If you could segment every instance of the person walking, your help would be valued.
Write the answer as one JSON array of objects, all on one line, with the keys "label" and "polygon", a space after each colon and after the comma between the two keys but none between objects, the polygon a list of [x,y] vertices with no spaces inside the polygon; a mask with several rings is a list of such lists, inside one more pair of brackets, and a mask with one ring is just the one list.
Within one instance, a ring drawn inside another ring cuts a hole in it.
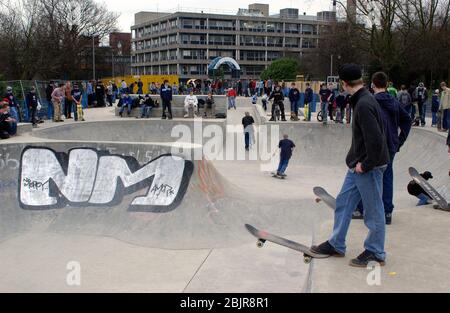
[{"label": "person walking", "polygon": [[365,251],[350,262],[350,266],[367,268],[370,262],[376,262],[383,266],[386,262],[385,241],[385,233],[386,229],[384,209],[382,198],[382,182],[384,172],[389,162],[389,155],[380,106],[374,97],[364,86],[362,78],[362,71],[360,66],[355,64],[345,64],[339,70],[339,76],[343,85],[343,89],[351,95],[351,106],[353,107],[352,144],[346,159],[346,163],[349,169],[341,191],[337,198],[333,232],[329,240],[318,246],[312,246],[312,252],[321,254],[340,257],[344,257],[346,253],[346,239],[353,211],[362,198],[365,210],[364,218],[369,233],[364,245]]},{"label": "person walking", "polygon": [[[167,119],[171,120],[173,119],[172,110],[172,105],[171,103],[173,99],[173,93],[172,89],[169,84],[168,80],[165,80],[163,86],[161,87],[160,94],[161,99],[162,103],[162,111],[163,109],[162,115],[162,119]],[[166,113],[167,110],[167,115]]]},{"label": "person walking", "polygon": [[[403,108],[399,102],[387,91],[388,77],[384,72],[376,72],[372,78],[372,85],[374,90],[375,98],[379,104],[381,109],[381,114],[384,126],[389,152],[389,157],[390,161],[383,176],[383,201],[387,226],[392,224],[392,215],[395,207],[393,202],[394,188],[394,177],[393,166],[396,155],[400,150],[408,138],[412,125],[411,119],[408,113]],[[363,216],[363,206],[360,205],[360,216]]]},{"label": "person walking", "polygon": [[288,94],[291,106],[291,120],[294,121],[299,121],[298,113],[299,109],[300,93],[295,83],[292,83]]},{"label": "person walking", "polygon": [[244,128],[245,142],[245,148],[248,152],[252,144],[254,131],[253,127],[254,127],[255,122],[253,118],[250,114],[249,112],[246,112],[244,117],[242,120],[242,124]]}]

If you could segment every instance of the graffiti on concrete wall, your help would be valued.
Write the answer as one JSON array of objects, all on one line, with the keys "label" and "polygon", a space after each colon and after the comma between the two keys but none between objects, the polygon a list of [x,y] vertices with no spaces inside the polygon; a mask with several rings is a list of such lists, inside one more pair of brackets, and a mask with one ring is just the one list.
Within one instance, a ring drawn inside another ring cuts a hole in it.
[{"label": "graffiti on concrete wall", "polygon": [[193,163],[180,157],[169,155],[164,155],[151,161],[142,167],[135,158],[110,154],[105,152],[87,148],[79,148],[70,150],[68,154],[64,153],[59,153],[47,148],[29,147],[23,151],[20,164],[19,199],[21,207],[28,210],[42,210],[63,208],[67,206],[110,206],[120,204],[124,196],[142,190],[148,190],[144,196],[135,197],[129,205],[129,211],[140,212],[167,212],[176,208],[180,203],[186,192],[193,170]]}]

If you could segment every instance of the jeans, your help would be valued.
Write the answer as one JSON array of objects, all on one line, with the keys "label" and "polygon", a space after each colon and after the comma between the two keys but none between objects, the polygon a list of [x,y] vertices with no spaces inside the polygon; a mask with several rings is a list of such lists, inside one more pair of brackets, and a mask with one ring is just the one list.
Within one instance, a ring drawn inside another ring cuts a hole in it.
[{"label": "jeans", "polygon": [[47,116],[49,120],[52,120],[53,119],[54,111],[53,104],[51,100],[47,100],[48,109],[47,110]]},{"label": "jeans", "polygon": [[323,119],[323,123],[327,123],[328,119],[328,109],[329,103],[327,102],[322,102],[321,105],[321,110]]},{"label": "jeans", "polygon": [[349,227],[352,220],[352,215],[357,205],[362,199],[365,209],[364,219],[366,227],[370,230],[365,243],[365,249],[375,254],[378,259],[382,260],[386,260],[385,245],[385,239],[386,223],[382,198],[383,187],[382,185],[384,168],[379,168],[363,174],[358,174],[351,170],[348,171],[341,191],[337,198],[333,233],[329,242],[339,253],[346,254],[346,239]]},{"label": "jeans", "polygon": [[288,159],[281,159],[279,165],[277,172],[279,174],[284,174],[286,171],[288,167],[289,163],[290,160]]},{"label": "jeans", "polygon": [[422,102],[419,102],[418,105],[419,111],[419,115],[421,122],[422,125],[425,125],[426,123],[425,118],[426,104]]},{"label": "jeans", "polygon": [[295,101],[291,101],[291,112],[296,113],[294,114],[298,116],[299,104],[299,100]]},{"label": "jeans", "polygon": [[442,129],[447,130],[450,128],[450,109],[445,109],[447,110],[443,110],[442,119]]},{"label": "jeans", "polygon": [[245,148],[248,150],[250,146],[250,134],[249,132],[245,132]]},{"label": "jeans", "polygon": [[383,176],[383,202],[385,210],[385,214],[392,214],[395,206],[394,206],[393,202],[394,184],[394,178],[393,167],[396,154],[397,153],[390,152],[390,160],[391,160],[386,169]]},{"label": "jeans", "polygon": [[162,104],[163,113],[162,117],[165,118],[166,118],[166,109],[169,115],[169,118],[172,118],[173,115],[172,114],[171,102],[169,101],[164,101],[163,99]]},{"label": "jeans", "polygon": [[432,112],[432,125],[435,126],[436,126],[438,121],[437,112]]},{"label": "jeans", "polygon": [[150,118],[152,110],[152,107],[150,106],[142,105],[141,108],[141,118]]},{"label": "jeans", "polygon": [[19,117],[18,108],[16,107],[10,107],[10,114],[13,119],[15,119],[18,124],[20,121]]},{"label": "jeans", "polygon": [[127,106],[127,111],[128,115],[130,115],[132,110],[132,103],[125,104],[125,102],[120,109],[119,113],[122,114]]},{"label": "jeans", "polygon": [[228,110],[230,110],[232,108],[236,109],[236,104],[235,97],[228,97]]}]

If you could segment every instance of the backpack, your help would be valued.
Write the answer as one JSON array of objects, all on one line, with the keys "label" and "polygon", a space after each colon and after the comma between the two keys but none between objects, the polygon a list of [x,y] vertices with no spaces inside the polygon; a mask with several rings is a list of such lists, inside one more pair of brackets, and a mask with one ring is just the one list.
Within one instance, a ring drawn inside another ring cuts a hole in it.
[{"label": "backpack", "polygon": [[406,106],[410,104],[409,102],[409,98],[407,93],[406,92],[402,92],[400,99],[401,104],[404,106]]}]

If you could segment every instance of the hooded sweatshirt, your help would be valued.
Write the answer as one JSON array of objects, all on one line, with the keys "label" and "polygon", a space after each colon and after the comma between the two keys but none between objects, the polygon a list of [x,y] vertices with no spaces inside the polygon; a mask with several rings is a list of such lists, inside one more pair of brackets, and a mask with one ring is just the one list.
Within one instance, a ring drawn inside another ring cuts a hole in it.
[{"label": "hooded sweatshirt", "polygon": [[[386,92],[382,92],[375,95],[375,98],[380,105],[381,109],[381,115],[385,129],[385,133],[390,154],[397,153],[405,142],[410,133],[412,122],[410,116],[398,101],[393,96]],[[398,133],[400,128],[400,134]]]}]

